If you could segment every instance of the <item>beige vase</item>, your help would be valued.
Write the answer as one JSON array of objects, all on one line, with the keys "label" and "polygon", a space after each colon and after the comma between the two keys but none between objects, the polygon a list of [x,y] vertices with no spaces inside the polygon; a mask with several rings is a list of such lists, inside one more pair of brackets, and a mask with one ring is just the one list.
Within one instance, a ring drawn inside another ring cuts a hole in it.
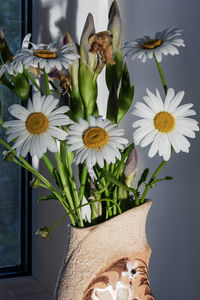
[{"label": "beige vase", "polygon": [[83,229],[71,228],[70,244],[62,266],[55,291],[54,300],[135,300],[154,300],[149,284],[148,273],[148,264],[151,253],[151,249],[147,241],[145,228],[147,215],[152,201],[147,202],[120,215],[113,218],[108,221],[92,227]]}]

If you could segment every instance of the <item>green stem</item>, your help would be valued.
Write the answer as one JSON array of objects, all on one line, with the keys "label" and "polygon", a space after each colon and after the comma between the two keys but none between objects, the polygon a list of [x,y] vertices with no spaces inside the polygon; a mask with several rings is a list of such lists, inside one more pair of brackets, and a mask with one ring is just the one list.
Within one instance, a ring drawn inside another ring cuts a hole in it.
[{"label": "green stem", "polygon": [[26,76],[27,74],[27,76],[38,90],[39,91],[40,91],[43,96],[44,94],[44,93],[40,87],[31,75],[28,71],[28,69],[27,71],[24,67],[24,72]]},{"label": "green stem", "polygon": [[44,155],[43,153],[42,160],[43,162],[49,172],[52,177],[54,177],[54,169],[55,169],[51,161],[46,153]]},{"label": "green stem", "polygon": [[161,170],[163,168],[167,161],[163,160],[162,162],[155,171],[151,177],[142,195],[140,202],[142,204],[144,202],[146,195],[149,190],[151,186],[151,182],[153,181]]},{"label": "green stem", "polygon": [[81,205],[82,203],[85,190],[86,182],[87,178],[87,174],[88,172],[86,164],[84,163],[82,171],[80,185],[81,183],[79,193],[79,201]]},{"label": "green stem", "polygon": [[[43,182],[46,188],[52,192],[63,206],[68,213],[69,209],[66,202],[65,201],[55,188],[52,186],[50,182],[37,171],[21,156],[16,157],[21,161],[21,163],[17,160],[13,162],[20,164],[19,165],[24,168],[31,173],[36,176],[39,180]],[[0,143],[6,148],[10,151],[16,156],[16,151],[12,149],[12,147],[0,138]],[[76,224],[75,223],[72,217],[71,216],[72,224]]]},{"label": "green stem", "polygon": [[161,65],[157,60],[154,54],[154,57],[157,67],[159,74],[161,79],[165,94],[167,94],[167,86],[165,78]]},{"label": "green stem", "polygon": [[[92,203],[87,203],[83,204],[77,207],[72,210],[71,210],[58,221],[51,227],[49,228],[49,232],[56,227],[65,219],[77,210],[81,209],[81,208],[91,204]],[[95,200],[94,199],[93,203],[100,202],[104,202],[102,201],[108,202],[108,201],[113,203],[117,208],[119,212],[120,215],[122,212],[119,205],[113,200],[112,199],[104,198],[105,199]]]},{"label": "green stem", "polygon": [[50,93],[49,83],[48,78],[48,73],[47,75],[45,68],[44,71],[44,79],[45,87],[46,95],[48,96]]},{"label": "green stem", "polygon": [[[69,174],[69,179],[71,187],[71,190],[72,192],[75,205],[76,206],[80,205],[79,198],[77,190],[77,187],[74,179],[74,175],[72,169],[73,153],[71,152],[67,152],[66,142],[61,142],[60,147],[60,152],[61,160],[67,173]],[[77,210],[77,212],[81,227],[85,226],[83,222],[81,210]]]},{"label": "green stem", "polygon": [[66,196],[69,202],[70,207],[73,209],[74,207],[73,199],[72,199],[69,187],[69,183],[67,178],[67,174],[65,174],[65,172],[63,164],[60,159],[60,156],[58,152],[56,152],[55,155],[56,160],[58,168],[58,169],[62,183],[65,196]]}]

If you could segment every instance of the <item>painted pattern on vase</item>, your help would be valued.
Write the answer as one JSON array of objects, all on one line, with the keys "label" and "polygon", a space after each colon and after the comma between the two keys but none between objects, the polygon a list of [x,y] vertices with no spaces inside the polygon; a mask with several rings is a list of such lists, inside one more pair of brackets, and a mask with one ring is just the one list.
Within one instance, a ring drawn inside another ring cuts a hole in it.
[{"label": "painted pattern on vase", "polygon": [[139,259],[131,260],[131,258],[126,257],[116,261],[111,265],[100,273],[89,285],[83,296],[82,300],[147,300],[155,300],[153,296],[151,291],[150,286],[148,275],[148,267],[144,260]]}]

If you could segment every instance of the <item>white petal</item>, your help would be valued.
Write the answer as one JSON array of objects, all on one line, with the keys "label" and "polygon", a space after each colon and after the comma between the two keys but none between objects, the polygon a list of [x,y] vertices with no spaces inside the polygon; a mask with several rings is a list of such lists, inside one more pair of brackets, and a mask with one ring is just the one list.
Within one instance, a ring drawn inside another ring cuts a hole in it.
[{"label": "white petal", "polygon": [[158,131],[157,129],[154,129],[148,133],[142,140],[140,143],[141,148],[142,147],[145,147],[151,143],[154,139],[155,135],[159,132]]},{"label": "white petal", "polygon": [[152,127],[141,127],[137,129],[133,134],[133,139],[135,144],[138,145],[141,141],[148,133],[152,131]]},{"label": "white petal", "polygon": [[167,111],[169,107],[170,103],[174,97],[174,89],[170,88],[167,90],[167,94],[165,100],[164,106],[164,110]]},{"label": "white petal", "polygon": [[159,132],[158,132],[155,137],[153,142],[148,153],[148,156],[151,157],[152,157],[158,152],[160,143],[160,137],[161,133]]},{"label": "white petal", "polygon": [[34,111],[37,112],[41,112],[41,108],[43,103],[43,101],[41,101],[41,96],[40,92],[37,92],[33,94],[33,103]]},{"label": "white petal", "polygon": [[17,104],[15,104],[11,105],[8,109],[9,113],[18,119],[23,120],[21,121],[26,121],[27,118],[29,114],[28,110],[22,106]]},{"label": "white petal", "polygon": [[146,118],[152,118],[156,115],[155,114],[152,110],[152,109],[148,107],[148,106],[143,103],[139,102],[137,102],[135,106],[136,110],[140,112],[140,115],[139,115],[134,112],[132,113],[135,115],[140,116]]},{"label": "white petal", "polygon": [[52,137],[47,133],[46,132],[43,136],[44,143],[45,145],[49,150],[49,151],[53,152],[57,152],[58,150],[56,143]]},{"label": "white petal", "polygon": [[49,127],[47,130],[47,133],[52,136],[58,139],[59,140],[65,140],[67,137],[67,133],[63,130],[56,127],[50,126]]},{"label": "white petal", "polygon": [[185,93],[183,92],[185,91],[179,91],[181,92],[177,93],[169,105],[167,109],[170,113],[173,112],[174,112],[174,111],[181,102],[183,98]]}]

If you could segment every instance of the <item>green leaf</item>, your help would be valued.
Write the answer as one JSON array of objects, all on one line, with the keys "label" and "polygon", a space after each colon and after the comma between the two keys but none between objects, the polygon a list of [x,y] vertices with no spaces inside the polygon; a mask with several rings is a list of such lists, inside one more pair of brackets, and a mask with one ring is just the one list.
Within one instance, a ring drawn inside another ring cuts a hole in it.
[{"label": "green leaf", "polygon": [[4,63],[6,63],[9,58],[13,56],[13,55],[9,47],[7,40],[6,41],[5,36],[1,28],[0,29],[0,54]]},{"label": "green leaf", "polygon": [[134,147],[134,143],[131,144],[123,151],[121,159],[117,165],[117,166],[114,173],[116,176],[117,178],[119,175],[121,170],[124,166],[124,165],[126,158],[127,158]]},{"label": "green leaf", "polygon": [[95,104],[92,115],[95,116],[99,116],[99,112],[98,107],[96,102]]},{"label": "green leaf", "polygon": [[38,199],[38,202],[50,200],[57,200],[57,198],[52,194],[45,196]]},{"label": "green leaf", "polygon": [[79,87],[80,93],[82,97],[85,107],[85,111],[87,115],[87,117],[92,114],[94,109],[97,97],[97,84],[96,80],[93,80],[93,74],[90,69],[89,66],[84,63],[81,63],[80,65],[79,78]]},{"label": "green leaf", "polygon": [[149,169],[147,167],[143,172],[139,181],[138,184],[137,188],[138,188],[142,185],[141,184],[145,182],[149,173]]},{"label": "green leaf", "polygon": [[78,91],[75,91],[75,89],[72,89],[72,92],[70,94],[70,107],[69,116],[73,121],[77,122],[80,117],[83,118],[84,116],[84,107],[83,105],[81,96]]},{"label": "green leaf", "polygon": [[115,52],[113,56],[113,60],[115,61],[115,64],[111,65],[107,63],[106,68],[106,83],[109,90],[110,90],[113,83],[114,83],[117,90],[122,76],[123,66],[123,56],[122,54],[119,50]]},{"label": "green leaf", "polygon": [[130,85],[130,78],[128,70],[126,63],[124,65],[121,84],[119,95],[119,102],[118,115],[117,122],[119,123],[122,118],[127,112],[131,106],[133,100],[134,92],[134,85]]},{"label": "green leaf", "polygon": [[154,181],[150,182],[150,186],[151,188],[155,186],[156,183],[168,180],[173,180],[173,177],[169,176],[166,176],[165,178],[153,180]]},{"label": "green leaf", "polygon": [[112,83],[108,99],[107,108],[107,119],[114,123],[117,123],[118,107],[118,102],[117,91],[116,87],[114,83]]},{"label": "green leaf", "polygon": [[21,100],[26,102],[28,100],[30,91],[30,87],[28,78],[23,74],[18,73],[18,75],[17,76],[9,75],[15,86],[12,90]]}]

